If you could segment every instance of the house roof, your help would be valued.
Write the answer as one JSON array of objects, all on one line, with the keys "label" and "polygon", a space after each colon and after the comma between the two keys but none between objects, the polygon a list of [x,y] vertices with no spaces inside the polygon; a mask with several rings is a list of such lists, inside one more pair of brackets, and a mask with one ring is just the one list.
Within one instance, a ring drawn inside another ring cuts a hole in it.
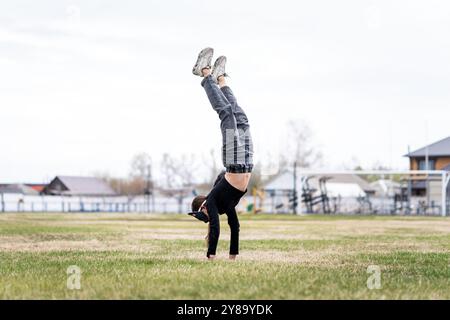
[{"label": "house roof", "polygon": [[374,190],[376,194],[386,195],[393,196],[397,190],[401,188],[401,184],[398,182],[386,179],[380,179],[370,183],[370,185]]},{"label": "house roof", "polygon": [[417,150],[405,155],[405,156],[410,157],[425,157],[427,153],[427,148],[428,150],[428,156],[432,157],[443,156],[450,156],[450,137],[446,138],[429,145]]},{"label": "house roof", "polygon": [[[52,181],[46,188],[45,192],[52,194],[74,195],[103,196],[109,196],[116,195],[115,191],[104,181],[98,178],[92,177],[66,176],[56,176]],[[54,188],[58,181],[63,184],[65,188],[62,190]]]},{"label": "house roof", "polygon": [[46,184],[26,184],[27,187],[31,188],[36,191],[39,192],[43,191],[43,189],[48,185]]},{"label": "house roof", "polygon": [[284,170],[277,175],[272,178],[269,182],[265,184],[264,189],[269,190],[288,190],[293,189],[293,175],[292,171],[288,170]]},{"label": "house roof", "polygon": [[0,193],[11,193],[16,194],[33,195],[37,195],[40,193],[39,192],[30,187],[23,184],[0,184]]}]

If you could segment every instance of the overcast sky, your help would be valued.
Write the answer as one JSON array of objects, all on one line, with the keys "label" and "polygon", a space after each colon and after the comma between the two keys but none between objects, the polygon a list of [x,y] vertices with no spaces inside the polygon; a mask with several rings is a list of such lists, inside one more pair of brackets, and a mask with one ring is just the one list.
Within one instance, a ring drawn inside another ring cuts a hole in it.
[{"label": "overcast sky", "polygon": [[250,119],[257,160],[264,162],[264,153],[280,148],[286,121],[294,118],[307,122],[314,133],[314,143],[324,154],[323,169],[338,169],[358,162],[367,167],[377,162],[397,168],[407,168],[407,161],[403,156],[409,147],[415,149],[450,135],[450,1],[368,1],[364,0],[346,1],[236,1],[175,1],[17,0],[0,2],[0,182],[41,182],[57,175],[87,175],[99,170],[121,177],[127,175],[131,157],[138,152],[147,152],[158,161],[163,152],[177,153],[202,152],[198,141],[202,141],[205,154],[213,147],[219,155],[221,141],[217,117],[211,109],[199,83],[201,79],[192,75],[191,70],[199,51],[206,46],[214,46],[217,55],[225,54],[228,58],[227,70],[231,76],[230,84]]}]

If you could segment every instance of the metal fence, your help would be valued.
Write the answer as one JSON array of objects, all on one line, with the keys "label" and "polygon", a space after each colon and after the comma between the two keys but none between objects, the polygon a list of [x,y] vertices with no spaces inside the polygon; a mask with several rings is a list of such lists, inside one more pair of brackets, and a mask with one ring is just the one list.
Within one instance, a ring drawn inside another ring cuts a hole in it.
[{"label": "metal fence", "polygon": [[183,213],[189,210],[191,198],[177,199],[175,198],[161,197],[150,198],[145,196],[139,196],[131,198],[122,196],[112,197],[84,197],[50,196],[40,196],[17,194],[0,194],[0,212],[129,212],[144,213],[148,212],[165,213]]}]

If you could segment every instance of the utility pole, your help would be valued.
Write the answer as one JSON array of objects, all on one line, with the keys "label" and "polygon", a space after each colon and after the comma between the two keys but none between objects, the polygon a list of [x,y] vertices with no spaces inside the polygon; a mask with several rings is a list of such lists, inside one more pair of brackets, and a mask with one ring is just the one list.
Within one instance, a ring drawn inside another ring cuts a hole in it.
[{"label": "utility pole", "polygon": [[[412,176],[408,176],[410,177],[407,177],[407,210],[407,214],[411,214],[411,206],[412,188]],[[410,155],[411,151],[409,144],[408,147],[408,156]],[[412,168],[411,161],[412,161],[410,157],[410,171]]]},{"label": "utility pole", "polygon": [[145,190],[146,204],[147,213],[151,212],[150,211],[150,198],[151,192],[150,188],[151,182],[151,164],[148,164],[147,167],[146,186]]},{"label": "utility pole", "polygon": [[297,163],[298,162],[294,161],[293,182],[293,214],[296,215],[297,213]]},{"label": "utility pole", "polygon": [[[425,123],[425,136],[426,140],[425,155],[425,170],[430,170],[429,165],[429,157],[428,138],[428,124],[426,120]],[[430,205],[430,190],[429,176],[427,171],[426,178],[426,197],[427,201],[426,204],[427,210]]]}]

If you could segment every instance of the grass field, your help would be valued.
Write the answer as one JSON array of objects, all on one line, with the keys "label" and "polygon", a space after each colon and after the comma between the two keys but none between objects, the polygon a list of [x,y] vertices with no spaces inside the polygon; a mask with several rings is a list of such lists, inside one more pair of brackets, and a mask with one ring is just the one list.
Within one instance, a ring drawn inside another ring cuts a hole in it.
[{"label": "grass field", "polygon": [[[237,261],[227,261],[229,230],[222,216],[222,230],[218,251],[218,260],[210,262],[205,259],[205,243],[206,225],[190,217],[176,215],[49,214],[0,214],[0,299],[450,299],[450,219],[417,217],[339,217],[311,216],[305,217],[260,215],[256,216],[241,216],[241,253]],[[81,290],[67,290],[67,267],[75,265],[81,269]],[[369,265],[377,265],[381,271],[381,288],[370,290],[366,284],[371,274],[366,271]]]}]

